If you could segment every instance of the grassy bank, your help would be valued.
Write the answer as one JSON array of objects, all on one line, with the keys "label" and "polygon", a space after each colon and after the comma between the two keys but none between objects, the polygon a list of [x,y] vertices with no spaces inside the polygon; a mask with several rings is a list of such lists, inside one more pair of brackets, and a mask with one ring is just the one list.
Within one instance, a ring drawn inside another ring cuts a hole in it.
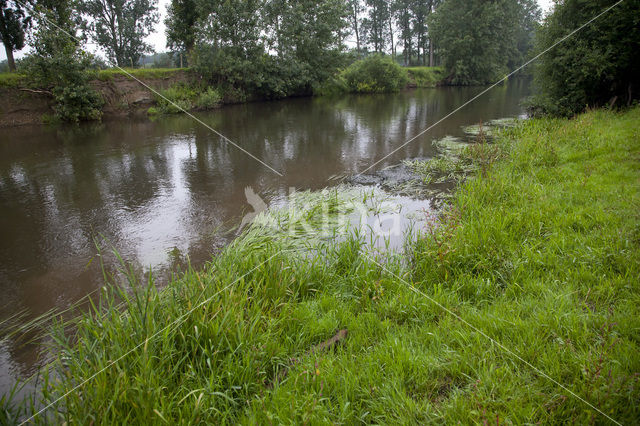
[{"label": "grassy bank", "polygon": [[12,88],[19,87],[25,85],[26,81],[26,77],[24,74],[14,73],[10,73],[6,72],[4,73],[0,73],[0,88],[3,87]]},{"label": "grassy bank", "polygon": [[409,67],[405,68],[407,71],[409,79],[409,85],[413,87],[426,88],[434,87],[441,83],[445,76],[443,67],[429,67],[423,66],[421,67]]},{"label": "grassy bank", "polygon": [[[535,120],[510,130],[493,145],[482,145],[464,153],[477,163],[477,174],[460,187],[436,230],[407,248],[408,262],[395,258],[379,265],[354,237],[337,244],[328,239],[315,242],[315,256],[310,259],[295,241],[255,227],[231,244],[202,271],[189,270],[158,293],[152,283],[133,283],[134,294],[108,292],[94,314],[77,321],[78,333],[74,340],[58,333],[59,360],[52,366],[59,374],[44,381],[44,400],[58,402],[36,421],[105,424],[118,422],[187,424],[195,422],[238,423],[425,423],[608,423],[607,418],[576,397],[582,398],[618,422],[632,423],[640,417],[640,359],[638,352],[640,317],[640,108],[625,113],[591,112],[572,120]],[[323,196],[308,204],[307,216],[340,209],[337,197]],[[125,315],[115,308],[116,298],[126,298]]]},{"label": "grassy bank", "polygon": [[139,79],[149,79],[168,78],[173,77],[181,73],[189,72],[189,68],[126,68],[122,69],[114,68],[92,71],[88,71],[95,78],[103,81],[107,81],[119,76],[130,78],[133,76]]}]

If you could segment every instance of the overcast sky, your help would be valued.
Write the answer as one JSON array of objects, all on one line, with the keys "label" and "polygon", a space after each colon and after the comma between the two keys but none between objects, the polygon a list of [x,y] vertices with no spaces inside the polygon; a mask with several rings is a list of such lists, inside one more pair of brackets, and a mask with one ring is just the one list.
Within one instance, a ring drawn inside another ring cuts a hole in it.
[{"label": "overcast sky", "polygon": [[[166,51],[166,42],[164,21],[167,6],[171,0],[158,0],[158,6],[161,17],[153,33],[148,36],[147,41],[152,45],[156,52]],[[552,4],[552,0],[537,0],[544,13],[548,11]],[[91,43],[87,45],[87,49],[95,53],[101,53],[97,47]],[[29,48],[28,47],[19,52],[14,52],[14,57],[19,58],[28,52]],[[4,46],[0,50],[0,60],[6,59],[6,56]],[[99,55],[104,57],[104,54]]]}]

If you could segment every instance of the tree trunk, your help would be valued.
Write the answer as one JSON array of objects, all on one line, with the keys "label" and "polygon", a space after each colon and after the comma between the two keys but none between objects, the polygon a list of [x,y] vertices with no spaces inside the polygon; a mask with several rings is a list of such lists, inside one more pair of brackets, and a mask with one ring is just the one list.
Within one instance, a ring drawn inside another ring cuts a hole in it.
[{"label": "tree trunk", "polygon": [[434,55],[433,42],[431,38],[429,41],[429,66],[432,67],[434,66]]},{"label": "tree trunk", "polygon": [[389,20],[389,26],[391,41],[391,50],[392,58],[395,62],[395,46],[393,32],[392,19],[390,15]]},{"label": "tree trunk", "polygon": [[15,72],[16,68],[12,49],[5,43],[4,42],[7,59],[9,70],[11,72]]}]

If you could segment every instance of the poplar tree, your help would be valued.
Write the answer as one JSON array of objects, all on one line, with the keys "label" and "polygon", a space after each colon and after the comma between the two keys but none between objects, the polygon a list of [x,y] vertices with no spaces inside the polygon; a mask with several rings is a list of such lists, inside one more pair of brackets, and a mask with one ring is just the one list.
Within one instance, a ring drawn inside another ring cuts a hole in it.
[{"label": "poplar tree", "polygon": [[151,46],[143,40],[153,29],[159,18],[155,0],[85,0],[80,3],[80,9],[89,19],[89,26],[91,38],[101,47],[105,50],[108,58],[119,66],[136,66],[143,54],[152,51]]},{"label": "poplar tree", "polygon": [[0,0],[0,38],[5,48],[9,70],[15,72],[15,61],[13,55],[14,51],[22,49],[25,44],[25,32],[31,22],[31,17],[27,15],[25,10],[19,3],[8,0]]}]

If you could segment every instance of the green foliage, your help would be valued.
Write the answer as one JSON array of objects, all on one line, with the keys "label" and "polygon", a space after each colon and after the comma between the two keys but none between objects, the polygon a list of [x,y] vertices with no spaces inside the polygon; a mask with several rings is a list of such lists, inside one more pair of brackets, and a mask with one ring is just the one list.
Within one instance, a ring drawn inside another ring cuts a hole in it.
[{"label": "green foliage", "polygon": [[212,87],[203,88],[199,86],[183,83],[179,83],[168,88],[168,89],[160,91],[161,96],[156,95],[156,107],[151,107],[148,111],[149,115],[166,114],[175,114],[194,109],[211,109],[221,105],[222,97],[218,91]]},{"label": "green foliage", "polygon": [[[208,424],[355,423],[396,424],[600,424],[607,419],[551,380],[549,376],[620,423],[633,424],[640,415],[640,361],[638,357],[640,246],[640,185],[638,165],[640,108],[624,113],[592,112],[573,120],[530,120],[506,133],[494,146],[503,153],[486,174],[466,181],[440,216],[437,227],[407,247],[407,258],[374,254],[383,264],[376,263],[356,237],[320,243],[311,252],[292,250],[292,242],[254,227],[223,250],[202,270],[187,269],[159,291],[152,278],[142,284],[132,276],[129,285],[108,284],[93,311],[54,333],[57,358],[42,377],[44,402],[64,399],[35,420],[39,423],[95,424],[130,423]],[[333,198],[317,193],[305,198],[311,210],[334,209]],[[328,351],[311,350],[342,329],[349,331],[345,339]]]},{"label": "green foliage", "polygon": [[200,109],[211,109],[216,107],[220,105],[222,98],[221,94],[214,87],[208,87],[199,94],[195,102],[195,106]]},{"label": "green foliage", "polygon": [[309,74],[304,73],[305,65],[295,59],[279,58],[265,54],[249,59],[236,56],[232,49],[219,49],[209,46],[198,46],[194,51],[194,71],[207,81],[219,87],[227,93],[230,101],[244,101],[248,98],[267,99],[277,99],[292,95],[309,94],[311,90]]},{"label": "green foliage", "polygon": [[114,77],[119,76],[130,78],[130,75],[142,79],[159,79],[175,77],[178,74],[185,72],[189,72],[189,69],[185,68],[123,68],[122,70],[117,68],[111,68],[107,69],[102,69],[95,71],[93,77],[103,81],[108,81],[113,79]]},{"label": "green foliage", "polygon": [[[640,9],[640,0],[627,0],[618,5],[606,14],[575,34],[569,39],[542,55],[535,70],[535,80],[540,93],[534,100],[533,105],[536,112],[564,116],[570,116],[582,111],[587,107],[595,107],[609,104],[616,105],[630,105],[634,99],[640,99],[640,27],[638,18]],[[569,0],[556,4],[552,14],[548,16],[537,34],[537,50],[541,52],[546,50],[554,43],[615,3],[613,0]]]},{"label": "green foliage", "polygon": [[351,64],[342,74],[349,91],[355,93],[374,93],[395,92],[400,90],[406,86],[408,79],[406,70],[401,67],[389,58],[379,55],[372,55],[363,60]]},{"label": "green foliage", "polygon": [[120,67],[137,65],[143,53],[151,52],[151,46],[144,40],[154,28],[159,18],[156,3],[151,0],[85,0],[79,3],[80,11],[89,17],[90,36],[96,43],[106,51],[108,58]]},{"label": "green foliage", "polygon": [[434,87],[444,79],[444,69],[441,67],[407,67],[408,78],[411,84],[417,87]]},{"label": "green foliage", "polygon": [[31,17],[26,14],[26,10],[20,2],[8,0],[0,0],[0,40],[4,46],[7,56],[9,71],[15,71],[15,63],[13,57],[13,51],[23,49],[25,42],[25,32],[29,27],[31,23]]},{"label": "green foliage", "polygon": [[302,1],[284,0],[263,4],[257,1],[243,1],[236,0],[227,2],[201,2],[198,22],[211,24],[197,26],[199,43],[195,46],[190,60],[195,71],[207,81],[223,90],[226,98],[232,101],[241,101],[248,98],[275,99],[288,96],[310,94],[327,80],[333,77],[338,69],[345,65],[345,57],[342,53],[342,41],[348,10],[342,0]]},{"label": "green foliage", "polygon": [[99,120],[102,116],[101,108],[104,102],[97,92],[88,85],[86,81],[81,81],[77,84],[67,84],[64,86],[57,86],[53,88],[53,93],[56,104],[54,110],[57,118],[63,121],[72,122]]},{"label": "green foliage", "polygon": [[381,54],[385,52],[387,45],[390,41],[389,21],[391,17],[390,2],[386,0],[363,0],[366,6],[368,11],[367,17],[362,21],[362,28],[369,46],[372,47],[374,52]]},{"label": "green foliage", "polygon": [[314,89],[314,95],[321,96],[335,96],[342,95],[349,92],[349,88],[348,87],[345,79],[342,73],[339,73],[333,77],[326,80],[321,85],[317,85]]},{"label": "green foliage", "polygon": [[4,72],[5,73],[0,73],[0,87],[18,87],[25,84],[27,78],[24,74]]},{"label": "green foliage", "polygon": [[448,75],[447,79],[450,84],[459,85],[485,84],[494,82],[505,76],[526,55],[531,43],[526,41],[533,38],[532,30],[540,14],[538,6],[533,0],[500,0],[488,2],[483,0],[446,0],[431,18],[431,36],[438,47]]},{"label": "green foliage", "polygon": [[[49,89],[55,100],[54,108],[56,119],[62,121],[74,122],[100,119],[103,101],[99,94],[89,85],[90,74],[85,72],[96,65],[95,57],[80,50],[75,39],[71,38],[64,32],[58,30],[57,24],[53,25],[54,21],[59,14],[54,11],[43,11],[39,19],[38,29],[33,36],[36,48],[34,53],[21,62],[21,67],[24,71],[30,85],[40,88]],[[73,27],[68,29],[73,34]]]},{"label": "green foliage", "polygon": [[167,40],[167,47],[174,51],[191,52],[195,44],[197,35],[196,26],[198,21],[199,15],[197,6],[198,4],[197,0],[172,0],[167,9],[167,16],[165,20]]}]

